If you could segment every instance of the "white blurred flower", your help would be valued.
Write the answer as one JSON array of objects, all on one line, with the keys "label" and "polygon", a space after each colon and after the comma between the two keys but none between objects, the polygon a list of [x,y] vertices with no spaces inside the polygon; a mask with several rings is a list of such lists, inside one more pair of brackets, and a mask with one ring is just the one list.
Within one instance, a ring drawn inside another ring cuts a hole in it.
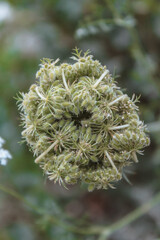
[{"label": "white blurred flower", "polygon": [[13,10],[9,3],[5,2],[0,2],[0,23],[11,19],[13,14]]},{"label": "white blurred flower", "polygon": [[5,142],[0,136],[0,165],[1,165],[5,166],[7,163],[9,158],[10,160],[12,157],[8,150],[3,149],[2,147]]},{"label": "white blurred flower", "polygon": [[5,142],[0,136],[0,149]]}]

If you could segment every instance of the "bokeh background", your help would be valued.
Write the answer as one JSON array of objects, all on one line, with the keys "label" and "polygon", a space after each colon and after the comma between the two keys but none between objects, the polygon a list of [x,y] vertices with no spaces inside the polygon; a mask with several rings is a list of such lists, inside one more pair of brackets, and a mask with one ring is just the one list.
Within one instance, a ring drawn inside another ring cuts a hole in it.
[{"label": "bokeh background", "polygon": [[[110,225],[153,197],[160,189],[160,56],[160,4],[159,0],[65,0],[12,0],[8,1],[0,1],[0,136],[6,140],[5,148],[9,150],[12,155],[12,160],[9,160],[7,166],[0,166],[0,184],[17,192],[18,196],[12,196],[0,190],[0,240],[83,240],[94,240],[99,238],[95,235],[82,235],[66,228],[65,224],[71,223],[77,226],[100,225]],[[72,51],[75,46],[85,51],[90,49],[95,58],[99,60],[108,67],[111,73],[116,74],[118,83],[131,97],[134,93],[141,96],[139,105],[141,117],[148,126],[150,131],[151,145],[145,151],[144,155],[139,157],[139,163],[132,166],[126,170],[128,178],[131,184],[124,180],[116,184],[116,190],[101,190],[88,193],[85,186],[70,186],[67,190],[47,180],[38,166],[34,163],[34,159],[25,144],[18,144],[21,140],[21,133],[20,118],[14,98],[19,91],[26,92],[35,79],[35,74],[39,67],[40,61],[43,57],[55,59],[60,58],[61,62],[68,61]],[[156,240],[160,239],[160,206],[156,206],[142,217],[111,235],[108,239],[113,240]],[[23,201],[26,200],[37,208],[35,210]],[[49,219],[51,214],[55,219]],[[63,221],[63,227],[59,222]]]}]

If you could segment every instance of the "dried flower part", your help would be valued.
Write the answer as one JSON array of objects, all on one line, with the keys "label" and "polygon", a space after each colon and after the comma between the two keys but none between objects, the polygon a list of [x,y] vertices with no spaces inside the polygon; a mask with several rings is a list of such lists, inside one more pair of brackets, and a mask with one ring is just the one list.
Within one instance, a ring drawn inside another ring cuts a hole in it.
[{"label": "dried flower part", "polygon": [[72,59],[76,62],[73,64],[64,63],[58,66],[56,65],[59,60],[53,61],[49,59],[43,59],[40,69],[36,76],[38,79],[37,83],[32,85],[28,93],[22,93],[19,99],[19,107],[22,113],[22,122],[24,126],[23,136],[36,157],[35,162],[40,164],[44,171],[48,175],[51,180],[57,181],[61,184],[73,184],[79,181],[87,183],[89,191],[102,188],[106,190],[108,186],[113,186],[109,183],[122,179],[122,169],[133,161],[137,162],[137,155],[144,147],[148,146],[150,142],[149,137],[145,135],[146,128],[143,123],[139,118],[136,103],[138,100],[134,95],[131,99],[125,94],[120,89],[106,67],[101,65],[100,61],[94,60],[92,56],[85,53],[82,57],[80,52],[76,49]]}]

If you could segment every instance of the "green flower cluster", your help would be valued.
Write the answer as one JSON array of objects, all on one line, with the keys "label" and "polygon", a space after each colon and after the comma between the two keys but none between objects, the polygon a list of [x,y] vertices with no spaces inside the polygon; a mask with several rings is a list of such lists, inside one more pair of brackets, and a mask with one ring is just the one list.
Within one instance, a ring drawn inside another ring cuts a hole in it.
[{"label": "green flower cluster", "polygon": [[59,59],[55,61],[48,59],[43,59],[40,69],[36,76],[38,79],[37,83],[32,85],[28,93],[22,93],[18,102],[22,117],[22,122],[24,126],[23,136],[36,157],[35,162],[40,164],[41,167],[51,180],[57,181],[61,184],[73,184],[80,181],[88,184],[88,191],[101,188],[106,189],[113,182],[122,179],[122,169],[133,161],[138,162],[136,153],[141,153],[141,149],[149,145],[150,141],[148,136],[145,135],[146,128],[138,115],[138,108],[135,104],[138,100],[134,95],[131,99],[125,94],[120,89],[106,67],[96,60],[87,52],[82,56],[80,52],[76,49],[72,59],[76,62],[73,64],[64,63],[58,66],[56,65]]}]

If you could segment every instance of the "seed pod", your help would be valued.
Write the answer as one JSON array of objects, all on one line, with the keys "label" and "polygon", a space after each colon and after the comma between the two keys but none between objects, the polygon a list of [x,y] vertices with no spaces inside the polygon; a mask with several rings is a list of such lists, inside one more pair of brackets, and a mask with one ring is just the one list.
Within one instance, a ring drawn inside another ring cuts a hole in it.
[{"label": "seed pod", "polygon": [[73,156],[73,153],[72,152],[70,153],[64,157],[64,161],[68,161],[72,160]]},{"label": "seed pod", "polygon": [[57,126],[58,125],[60,126],[58,127],[63,127],[65,123],[65,120],[63,119],[61,120],[60,120],[59,124],[57,122]]},{"label": "seed pod", "polygon": [[67,118],[72,118],[72,115],[68,112],[64,112],[64,116]]},{"label": "seed pod", "polygon": [[90,157],[90,160],[94,162],[98,162],[98,158],[97,157],[93,155],[93,156]]},{"label": "seed pod", "polygon": [[95,189],[95,185],[93,184],[89,184],[88,187],[88,191],[91,192]]},{"label": "seed pod", "polygon": [[103,138],[101,134],[98,134],[97,139],[96,137],[96,142],[99,143],[103,140]]}]

